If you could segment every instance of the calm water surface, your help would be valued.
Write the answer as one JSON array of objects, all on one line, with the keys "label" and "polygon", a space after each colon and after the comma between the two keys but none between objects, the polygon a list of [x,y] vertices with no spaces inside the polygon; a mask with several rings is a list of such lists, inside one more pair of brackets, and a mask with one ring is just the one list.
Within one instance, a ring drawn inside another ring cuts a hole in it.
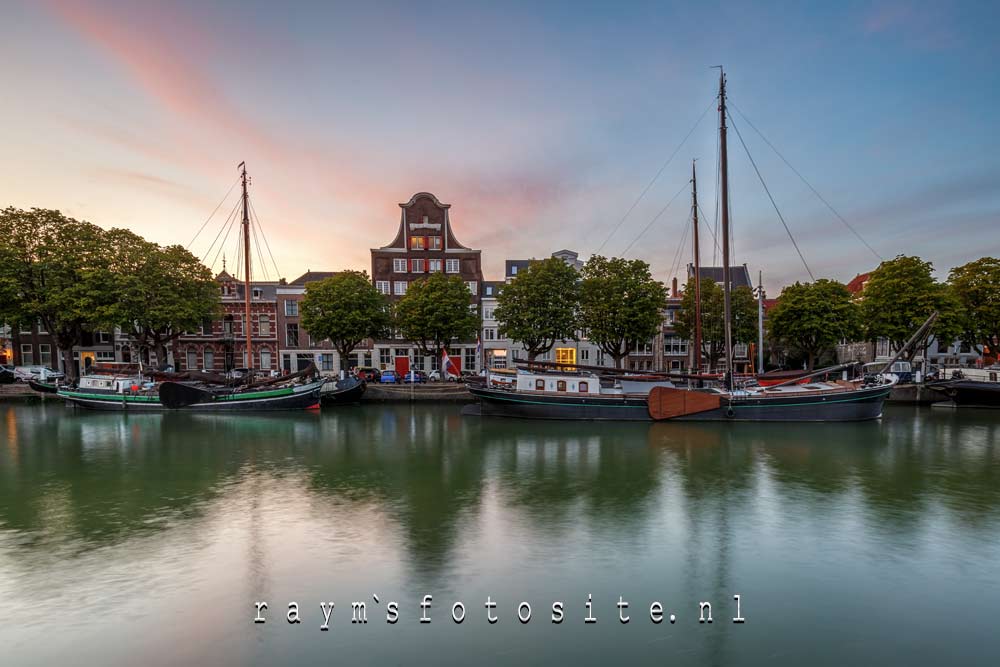
[{"label": "calm water surface", "polygon": [[[631,424],[539,423],[461,418],[458,408],[369,407],[270,417],[90,414],[47,405],[0,408],[0,664],[320,664],[553,664],[999,664],[1000,651],[1000,413],[890,409],[881,422],[839,425]],[[351,624],[351,601],[367,601],[368,624]],[[677,620],[656,625],[648,617],[653,600]],[[322,632],[320,602],[335,602],[329,632]],[[714,623],[698,624],[700,601],[712,602]],[[289,626],[284,617],[291,601],[300,604],[301,623]],[[420,624],[420,599],[433,594],[429,624]],[[564,602],[565,622],[551,624],[551,604]],[[259,600],[268,601],[265,624],[252,623]],[[496,601],[497,624],[487,623],[486,596]],[[456,600],[467,608],[462,625],[450,619]],[[390,600],[399,604],[399,622],[385,623]],[[531,604],[531,622],[518,622],[517,605]],[[628,603],[629,624],[619,623],[619,595]],[[738,593],[745,625],[731,623]],[[588,593],[598,622],[585,624]]]}]

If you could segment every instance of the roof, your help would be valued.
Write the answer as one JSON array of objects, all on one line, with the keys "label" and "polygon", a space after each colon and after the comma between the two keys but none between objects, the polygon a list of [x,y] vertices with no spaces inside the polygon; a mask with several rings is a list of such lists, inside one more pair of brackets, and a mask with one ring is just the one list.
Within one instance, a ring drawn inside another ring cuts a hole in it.
[{"label": "roof", "polygon": [[305,285],[306,283],[313,282],[336,276],[340,272],[321,271],[315,272],[308,270],[303,275],[288,283],[290,285]]},{"label": "roof", "polygon": [[856,296],[860,293],[871,276],[871,272],[867,272],[856,275],[845,287],[851,292],[851,294]]},{"label": "roof", "polygon": [[[527,268],[532,260],[528,259],[522,260],[505,260],[505,277],[511,277]],[[513,267],[516,267],[517,271],[512,271]]]},{"label": "roof", "polygon": [[505,281],[484,281],[480,284],[482,289],[481,296],[488,298],[495,298],[499,293],[502,288],[506,285]]},{"label": "roof", "polygon": [[[753,288],[753,284],[746,264],[739,266],[731,266],[729,270],[732,287],[746,287]],[[719,284],[723,283],[723,267],[700,266],[700,276],[702,280],[709,279]],[[694,271],[693,264],[688,263],[687,274],[688,278],[693,277]]]}]

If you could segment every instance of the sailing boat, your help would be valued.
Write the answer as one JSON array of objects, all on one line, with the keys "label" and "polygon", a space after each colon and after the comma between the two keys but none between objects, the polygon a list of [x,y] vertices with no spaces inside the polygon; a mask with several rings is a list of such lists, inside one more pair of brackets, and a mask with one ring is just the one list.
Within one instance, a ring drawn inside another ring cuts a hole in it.
[{"label": "sailing boat", "polygon": [[898,379],[880,374],[852,381],[812,382],[801,384],[802,380],[848,368],[851,365],[838,366],[769,386],[735,387],[732,364],[733,343],[732,339],[728,169],[726,110],[726,78],[720,66],[719,105],[719,140],[720,196],[724,305],[725,368],[722,387],[709,389],[685,389],[666,387],[653,387],[648,396],[648,415],[655,420],[716,421],[851,421],[880,418],[885,400]]},{"label": "sailing boat", "polygon": [[285,377],[254,381],[251,316],[251,264],[249,202],[245,162],[239,164],[242,186],[242,236],[244,264],[244,284],[247,373],[246,381],[237,386],[228,383],[227,378],[215,378],[210,374],[174,374],[171,380],[169,374],[117,369],[109,373],[94,373],[81,377],[76,388],[59,388],[57,393],[71,405],[88,409],[133,411],[249,412],[299,409],[319,407],[321,390],[326,380],[316,378],[316,367],[312,364],[302,371]]}]

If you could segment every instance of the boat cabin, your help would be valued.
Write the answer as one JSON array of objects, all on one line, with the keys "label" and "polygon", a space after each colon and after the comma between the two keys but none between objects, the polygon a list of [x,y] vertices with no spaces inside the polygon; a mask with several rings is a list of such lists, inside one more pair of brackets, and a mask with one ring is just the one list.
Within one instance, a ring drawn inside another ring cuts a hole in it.
[{"label": "boat cabin", "polygon": [[[887,372],[898,376],[900,383],[909,383],[913,381],[914,375],[911,362],[899,360],[894,362],[891,367]],[[865,375],[872,375],[880,373],[885,365],[890,361],[887,358],[864,364],[863,371]]]},{"label": "boat cabin", "polygon": [[137,391],[144,387],[144,381],[138,378],[119,377],[95,375],[81,377],[78,386],[78,390],[95,390],[105,392],[124,393]]},{"label": "boat cabin", "polygon": [[576,373],[555,373],[533,372],[522,370],[492,369],[489,373],[488,383],[491,388],[501,388],[521,392],[536,392],[578,394],[590,394],[597,395],[601,393],[600,380],[596,375],[582,372]]}]

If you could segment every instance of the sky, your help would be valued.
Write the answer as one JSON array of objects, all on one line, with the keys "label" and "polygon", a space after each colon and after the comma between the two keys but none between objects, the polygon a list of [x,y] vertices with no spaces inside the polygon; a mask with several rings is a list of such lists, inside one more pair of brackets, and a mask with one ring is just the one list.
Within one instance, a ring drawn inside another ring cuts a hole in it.
[{"label": "sky", "polygon": [[[1000,6],[993,2],[690,3],[578,2],[102,2],[0,0],[5,34],[0,43],[0,206],[53,208],[108,228],[125,227],[161,244],[180,243],[219,270],[223,259],[209,248],[235,202],[236,164],[245,160],[252,179],[251,196],[266,242],[262,247],[271,278],[321,270],[370,269],[370,249],[390,243],[399,227],[399,203],[424,190],[449,204],[453,228],[461,243],[482,250],[486,279],[502,279],[505,259],[543,257],[562,248],[645,259],[656,277],[668,282],[690,259],[690,161],[697,159],[703,264],[721,263],[712,242],[716,219],[718,65],[725,65],[732,118],[813,275],[845,281],[898,254],[920,254],[945,278],[950,268],[1000,251],[1000,67]],[[762,272],[768,293],[809,276],[732,126],[729,147],[734,262]],[[870,251],[786,164],[768,141],[872,247]],[[233,262],[235,236],[222,251]]]}]

